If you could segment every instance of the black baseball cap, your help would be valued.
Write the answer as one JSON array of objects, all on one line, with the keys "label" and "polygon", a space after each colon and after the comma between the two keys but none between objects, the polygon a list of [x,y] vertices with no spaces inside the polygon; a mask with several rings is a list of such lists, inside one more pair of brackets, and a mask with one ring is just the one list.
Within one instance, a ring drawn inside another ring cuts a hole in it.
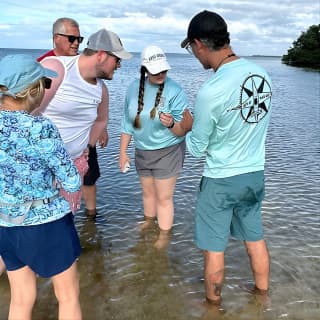
[{"label": "black baseball cap", "polygon": [[185,49],[186,45],[195,39],[212,39],[230,36],[227,30],[227,25],[225,21],[221,16],[214,12],[204,10],[193,17],[189,24],[187,36],[188,37],[181,42],[181,47]]}]

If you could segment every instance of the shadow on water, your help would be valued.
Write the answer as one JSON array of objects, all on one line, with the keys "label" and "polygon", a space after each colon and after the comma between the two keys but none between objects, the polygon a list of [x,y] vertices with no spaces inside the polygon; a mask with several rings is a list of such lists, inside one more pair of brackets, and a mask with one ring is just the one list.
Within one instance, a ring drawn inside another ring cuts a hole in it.
[{"label": "shadow on water", "polygon": [[[287,319],[292,320],[320,320],[320,290],[318,285],[320,274],[320,227],[319,220],[320,172],[319,168],[320,158],[319,126],[320,74],[282,65],[279,58],[253,58],[268,70],[273,81],[274,92],[273,101],[274,108],[266,148],[266,196],[263,206],[263,217],[266,237],[271,257],[270,302],[262,302],[239,287],[245,283],[250,284],[252,278],[245,249],[239,241],[230,240],[225,256],[226,264],[226,276],[221,308],[207,306],[204,302],[204,289],[202,276],[203,264],[202,254],[193,244],[193,226],[195,199],[204,159],[195,159],[187,154],[184,168],[177,182],[175,194],[175,222],[168,247],[164,250],[158,250],[153,246],[158,236],[158,228],[154,227],[142,233],[138,228],[143,216],[140,185],[132,161],[131,168],[127,174],[120,173],[118,167],[119,133],[125,91],[128,85],[138,74],[139,58],[136,54],[130,62],[125,62],[108,85],[110,96],[109,144],[106,149],[98,149],[101,177],[98,181],[98,215],[96,221],[87,220],[83,208],[76,214],[75,221],[80,237],[82,248],[79,265],[81,291],[80,298],[85,320],[210,320],[214,319],[251,320]],[[172,68],[168,74],[184,87],[192,104],[197,89],[210,73],[203,70],[193,57],[185,55],[167,55]],[[38,279],[38,297],[34,310],[33,320],[57,319],[57,306],[49,279]],[[10,291],[6,274],[0,277],[0,320],[7,319]],[[133,147],[129,146],[129,154],[133,160]]]}]

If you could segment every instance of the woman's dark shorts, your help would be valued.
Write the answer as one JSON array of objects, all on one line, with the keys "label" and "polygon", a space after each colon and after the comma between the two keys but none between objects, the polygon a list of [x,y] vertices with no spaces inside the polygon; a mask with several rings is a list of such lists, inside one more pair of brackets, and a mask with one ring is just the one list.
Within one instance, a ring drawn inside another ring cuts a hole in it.
[{"label": "woman's dark shorts", "polygon": [[33,226],[0,227],[0,253],[6,265],[7,271],[14,271],[26,266],[28,266],[37,274],[42,277],[51,277],[60,273],[69,268],[80,255],[81,249],[79,238],[75,227],[72,212],[62,218],[55,221]]}]

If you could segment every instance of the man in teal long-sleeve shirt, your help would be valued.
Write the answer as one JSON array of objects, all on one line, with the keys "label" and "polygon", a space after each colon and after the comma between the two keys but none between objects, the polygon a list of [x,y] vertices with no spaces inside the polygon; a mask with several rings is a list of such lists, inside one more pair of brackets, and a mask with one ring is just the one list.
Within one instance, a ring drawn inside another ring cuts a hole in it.
[{"label": "man in teal long-sleeve shirt", "polygon": [[[186,137],[187,150],[195,157],[205,156],[205,165],[197,199],[195,223],[195,243],[204,253],[204,264],[206,299],[208,303],[221,304],[221,293],[224,276],[224,254],[230,235],[244,242],[250,259],[255,285],[250,291],[259,294],[266,295],[269,287],[269,254],[263,235],[261,212],[261,205],[264,195],[265,140],[271,112],[271,81],[265,70],[254,63],[239,57],[232,51],[227,25],[223,18],[214,12],[204,11],[194,16],[189,25],[187,38],[180,44],[199,60],[205,69],[214,69],[214,74],[201,87],[196,98],[192,128]],[[191,126],[192,120],[190,113],[185,112],[181,125],[187,128]]]}]

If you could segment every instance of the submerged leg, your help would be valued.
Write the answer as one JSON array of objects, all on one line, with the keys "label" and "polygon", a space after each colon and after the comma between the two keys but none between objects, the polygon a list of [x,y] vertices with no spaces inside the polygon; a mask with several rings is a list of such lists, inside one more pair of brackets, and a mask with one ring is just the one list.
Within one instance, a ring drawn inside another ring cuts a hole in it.
[{"label": "submerged leg", "polygon": [[270,260],[268,251],[265,240],[260,240],[253,242],[246,241],[245,243],[247,250],[248,255],[250,259],[251,267],[253,275],[255,282],[255,292],[266,293],[269,288],[269,280]]},{"label": "submerged leg", "polygon": [[160,249],[164,249],[168,246],[171,236],[171,229],[169,230],[164,230],[160,229],[159,233],[158,238],[155,243],[154,246],[155,248]]},{"label": "submerged leg", "polygon": [[204,275],[206,295],[206,299],[208,303],[213,304],[221,304],[221,293],[223,285],[224,277],[224,252],[216,252],[204,251]]},{"label": "submerged leg", "polygon": [[144,221],[141,227],[142,231],[145,228],[149,227],[155,221],[156,217],[156,193],[154,183],[154,178],[152,177],[145,177],[141,176],[140,178],[140,182],[142,187],[143,198],[144,216]]}]

